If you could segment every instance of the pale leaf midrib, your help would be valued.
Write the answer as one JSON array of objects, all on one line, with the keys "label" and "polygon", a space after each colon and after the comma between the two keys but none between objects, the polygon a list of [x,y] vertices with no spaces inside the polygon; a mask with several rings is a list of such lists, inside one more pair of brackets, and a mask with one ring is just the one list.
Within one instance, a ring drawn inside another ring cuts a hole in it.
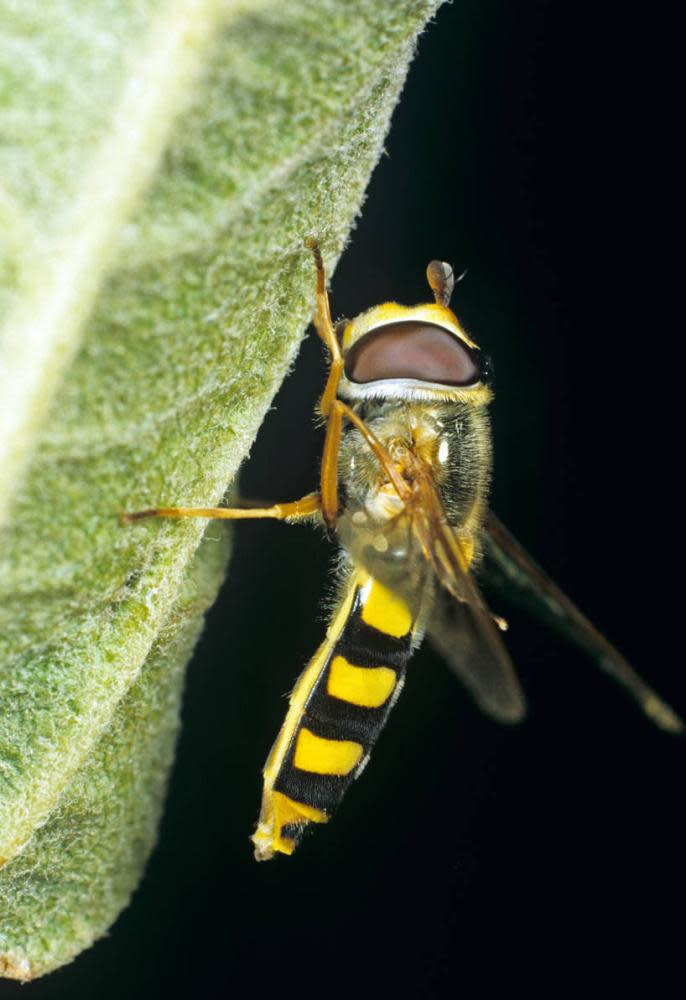
[{"label": "pale leaf midrib", "polygon": [[[89,621],[75,622],[73,629],[70,629],[69,642],[63,644],[70,649],[57,650],[54,658],[49,663],[47,656],[40,662],[28,665],[36,667],[34,677],[39,683],[44,679],[48,682],[38,689],[45,697],[35,697],[35,705],[43,717],[58,720],[61,728],[56,731],[58,738],[46,749],[44,734],[35,722],[42,723],[38,715],[30,720],[32,724],[26,730],[30,745],[31,753],[26,756],[28,767],[19,774],[26,783],[27,793],[23,799],[17,798],[12,806],[22,808],[26,805],[30,816],[20,821],[18,817],[14,816],[12,807],[8,805],[2,813],[8,817],[7,831],[12,842],[11,850],[15,851],[35,833],[36,824],[41,824],[52,812],[77,771],[90,756],[95,745],[110,724],[113,713],[132,684],[140,674],[141,668],[148,658],[151,648],[170,623],[179,591],[179,585],[186,577],[188,564],[202,534],[204,526],[203,521],[196,524],[176,525],[177,531],[172,532],[159,526],[159,533],[138,525],[140,541],[138,546],[125,544],[121,550],[125,557],[118,562],[115,558],[105,563],[102,572],[94,574],[95,583],[118,574],[118,580],[123,580],[122,566],[125,571],[129,563],[129,551],[136,555],[141,552],[154,553],[154,560],[147,562],[145,572],[136,578],[136,583],[131,585],[129,576],[126,576],[126,588],[122,585],[119,591],[114,595],[111,604],[107,600],[103,613],[99,602],[96,608],[90,606],[84,610],[89,612]],[[207,498],[208,503],[216,502],[227,479],[237,466],[249,443],[253,440],[260,418],[269,407],[271,396],[285,370],[289,365],[297,346],[299,331],[294,328],[300,321],[304,322],[310,285],[304,286],[301,281],[306,269],[295,260],[296,251],[292,248],[300,246],[299,233],[293,231],[295,227],[284,222],[283,227],[288,236],[278,243],[279,235],[273,236],[267,226],[262,233],[262,246],[266,245],[277,253],[281,253],[283,258],[287,263],[282,271],[271,273],[270,280],[293,279],[293,294],[289,296],[272,294],[272,301],[287,302],[291,323],[287,336],[283,334],[282,348],[275,353],[269,350],[257,351],[258,366],[264,362],[264,371],[260,368],[259,379],[251,384],[256,396],[249,405],[243,408],[235,398],[231,398],[232,413],[226,417],[213,418],[208,424],[209,429],[221,428],[220,440],[211,439],[211,448],[202,448],[202,478],[193,479],[192,462],[185,463],[179,462],[180,473],[178,482],[194,482],[202,483],[202,489]],[[312,157],[311,149],[304,155],[299,149],[296,155],[294,165],[279,159],[270,181],[265,185],[264,181],[253,190],[249,191],[242,206],[232,206],[230,222],[246,217],[255,200],[263,198],[277,187],[288,183],[288,179],[304,164],[303,177],[309,180],[310,176],[316,176],[318,183],[321,183],[328,197],[333,198],[329,204],[339,206],[341,210],[334,218],[336,222],[332,222],[326,212],[322,212],[324,223],[322,234],[325,242],[331,241],[331,247],[340,250],[341,243],[349,229],[348,223],[354,218],[354,213],[358,210],[363,189],[362,184],[366,183],[361,172],[352,170],[348,173],[342,169],[340,175],[323,165],[320,178],[318,168],[310,172],[307,166]],[[81,501],[82,496],[86,500],[95,498],[95,503],[91,502],[85,522],[86,527],[79,538],[77,532],[65,532],[65,546],[69,547],[75,537],[74,552],[82,554],[84,566],[93,556],[93,551],[100,542],[90,542],[91,537],[101,539],[107,532],[100,529],[108,526],[104,523],[109,512],[102,518],[102,497],[107,496],[106,489],[112,491],[110,495],[116,494],[118,503],[121,499],[117,483],[132,484],[132,490],[140,486],[137,479],[137,470],[145,459],[150,441],[146,441],[142,447],[133,451],[133,458],[127,455],[127,461],[114,464],[116,471],[121,467],[125,475],[108,478],[99,474],[103,471],[99,468],[93,471],[92,481],[86,480],[83,490],[70,491],[68,477],[74,471],[67,467],[61,480],[67,484],[64,492],[71,502],[71,510],[77,514],[76,507]],[[104,247],[105,242],[115,245],[122,225],[130,218],[132,206],[147,184],[157,161],[150,166],[149,173],[139,180],[137,194],[119,192],[120,198],[118,208],[119,215],[113,213],[111,217],[111,225],[106,237],[102,235],[103,251],[101,258],[97,261],[96,273],[91,284],[86,289],[86,303],[84,308],[82,301],[68,314],[69,323],[60,327],[55,326],[54,330],[62,334],[67,333],[66,344],[54,338],[53,347],[63,352],[57,359],[64,370],[73,357],[79,343],[79,338],[82,322],[90,313],[96,294],[100,292],[104,281],[116,267],[116,258],[113,259],[111,246]],[[33,423],[30,427],[27,423],[23,429],[27,434],[26,439],[30,444],[25,458],[26,465],[32,462],[31,495],[27,489],[21,500],[21,506],[17,504],[17,513],[22,515],[17,520],[17,534],[14,540],[17,541],[20,561],[24,551],[32,552],[30,545],[23,548],[20,542],[21,534],[28,525],[29,533],[34,532],[34,538],[40,546],[40,529],[49,519],[47,515],[42,519],[36,515],[36,501],[41,502],[43,496],[48,497],[52,488],[58,503],[63,495],[53,488],[61,479],[56,474],[53,481],[49,481],[49,477],[41,475],[46,471],[45,467],[52,461],[53,456],[49,452],[52,442],[46,442],[45,431],[40,421],[33,412]],[[394,53],[394,60],[388,67],[387,77],[388,89],[379,90],[375,107],[371,109],[361,109],[356,132],[350,132],[353,139],[351,145],[359,144],[364,154],[360,156],[360,164],[366,172],[364,178],[368,177],[368,166],[378,159],[378,154],[382,146],[387,111],[395,102],[395,94],[392,100],[386,98],[393,87],[393,81],[403,74],[405,67],[400,67],[407,54],[407,48],[413,48],[413,43],[408,43],[405,47],[401,44],[390,46]],[[61,401],[69,408],[75,399],[79,405],[84,399],[87,404],[98,403],[104,399],[111,402],[110,395],[113,382],[109,381],[112,369],[105,367],[100,369],[100,377],[94,374],[98,366],[98,344],[94,345],[92,356],[89,350],[83,353],[84,368],[80,362],[73,371],[74,381],[70,381]],[[264,4],[257,0],[252,0],[248,3],[240,3],[233,0],[172,0],[154,0],[159,7],[164,2],[167,12],[164,16],[164,28],[168,27],[169,11],[183,9],[186,13],[192,9],[193,29],[199,29],[196,20],[199,11],[211,11],[211,23],[217,24],[221,13],[222,22],[233,16],[243,16],[245,11],[254,12],[263,8],[276,8],[276,0],[264,0]],[[220,379],[211,386],[202,386],[193,398],[192,407],[199,406],[202,400],[211,392],[229,391],[226,382]],[[50,530],[58,540],[63,537],[61,532],[69,523],[66,519],[70,510],[66,503],[60,506],[60,516],[50,523]],[[39,908],[32,903],[31,915],[34,919],[29,935],[50,937],[54,929],[41,926]],[[206,25],[203,29],[206,33],[201,45],[203,52],[197,50],[190,60],[195,65],[187,67],[187,78],[190,79],[202,60],[203,53],[207,48],[207,41],[211,32]],[[161,451],[169,444],[170,460],[169,474],[163,481],[169,483],[178,481],[173,478],[177,470],[170,465],[174,458],[178,458],[176,438],[170,437],[170,442],[162,442]],[[174,107],[166,123],[167,133],[158,141],[161,146],[165,143],[166,137],[184,109],[184,101],[180,99]],[[41,255],[36,259],[36,266],[44,269],[40,276],[55,280],[54,264]],[[303,184],[298,192],[298,199],[304,198],[309,207],[309,215],[314,217],[320,208],[320,204],[315,197],[307,201],[308,188]],[[341,151],[347,151],[349,143],[331,137],[331,147],[324,152],[330,153],[338,160],[341,156]],[[47,546],[41,549],[42,560],[37,558],[33,566],[42,572],[45,567],[52,570],[49,557],[53,550]],[[198,427],[188,427],[188,439],[182,439],[190,444],[196,444],[208,427],[200,426],[198,434]],[[213,321],[223,326],[226,318],[225,303],[220,302],[218,308],[215,299],[213,303],[215,316]],[[18,254],[24,253],[22,246],[28,249],[28,258],[32,255],[31,245],[34,237],[29,235],[16,241],[16,250]],[[335,103],[336,122],[345,121],[350,111],[351,102],[344,106],[345,111],[341,113],[341,105],[338,99]],[[168,50],[162,58],[168,65],[172,66],[175,77],[179,74],[178,60],[174,61]],[[371,91],[378,81],[369,81],[367,76],[364,85],[356,91],[356,99],[359,100],[359,94]],[[52,705],[52,691],[66,695],[64,706]],[[88,720],[87,728],[83,728],[82,721],[75,716],[78,711],[89,712],[92,706],[93,711]],[[101,669],[105,682],[112,678],[115,683],[98,686],[94,679],[94,674]],[[345,190],[353,193],[345,198],[332,197],[332,190],[326,185],[333,180],[334,191],[339,192]],[[193,314],[195,323],[203,322],[204,299]],[[118,558],[119,536],[111,530],[112,550]],[[146,433],[153,431],[162,425],[157,421],[158,411],[153,409],[154,418]],[[11,711],[8,716],[14,725],[15,718],[18,724],[17,728],[23,724],[20,713]],[[318,3],[314,2],[311,7],[306,4],[305,9],[309,17],[314,18]],[[58,373],[48,387],[52,393],[59,386],[60,378]],[[237,351],[236,364],[250,364],[251,358],[245,358]],[[138,311],[134,309],[131,327],[144,315],[143,310]],[[65,449],[60,460],[66,464],[69,460],[69,447],[64,440]],[[98,311],[95,333],[104,333],[101,325],[102,315]],[[82,268],[93,269],[93,261],[91,256],[87,265],[79,258]],[[115,433],[123,427],[128,427],[124,419],[116,422]],[[75,281],[80,278],[81,272],[78,268],[70,272]],[[103,296],[102,304],[106,310],[109,304],[109,292]],[[199,386],[199,380],[189,379],[187,384],[195,389]],[[87,437],[79,442],[85,447],[90,446],[91,439]],[[385,40],[387,36],[381,30],[373,36]],[[350,185],[342,186],[341,179],[349,176]],[[53,642],[61,640],[53,630],[50,638]],[[36,641],[33,650],[34,654],[39,653],[41,645]],[[321,145],[321,136],[313,135],[313,141]],[[10,681],[15,680],[18,684],[21,679],[18,675],[11,675]],[[50,401],[47,397],[42,413],[47,411]],[[126,410],[119,408],[116,413],[126,417]],[[37,454],[34,446],[37,439],[41,442]],[[116,402],[128,398],[123,394],[116,397]],[[216,227],[209,234],[210,238],[217,235]],[[127,445],[135,443],[128,439],[120,443]],[[48,504],[43,504],[43,512],[49,512]],[[122,308],[122,315],[126,315],[127,302]],[[115,523],[116,508],[109,528]],[[237,233],[237,238],[243,239],[246,233]],[[41,638],[45,635],[50,625],[49,620]],[[56,962],[65,960],[63,950],[61,959],[50,960]],[[377,119],[383,121],[381,128],[376,125]],[[382,29],[383,14],[382,10],[379,20]],[[225,226],[229,224],[223,219],[219,225]],[[328,23],[324,22],[323,30],[328,30]],[[72,551],[68,549],[69,559],[73,558]],[[266,333],[272,333],[268,323]],[[72,439],[72,448],[75,440],[78,448],[78,439]],[[4,472],[0,468],[0,483]],[[207,246],[208,241],[204,240],[201,246]],[[408,21],[407,26],[408,32],[412,22]],[[83,280],[90,280],[90,276],[85,275]],[[97,448],[91,453],[91,458],[97,452]],[[11,738],[15,734],[8,728]],[[2,956],[0,956],[0,973],[2,965]],[[63,570],[64,566],[60,561],[59,568]],[[12,832],[9,831],[9,823],[12,823]],[[221,338],[217,337],[215,342],[219,344]],[[156,548],[156,541],[163,543]],[[102,442],[102,436],[98,435],[98,441]],[[79,593],[83,595],[83,589],[79,587]],[[358,22],[354,21],[355,27],[358,30]],[[106,377],[101,381],[103,370]],[[230,444],[224,439],[231,437]],[[72,223],[77,213],[75,208]],[[178,285],[183,289],[183,280]],[[277,290],[284,286],[278,283]],[[164,399],[161,394],[155,399]],[[65,677],[65,670],[69,670],[69,674]],[[177,277],[173,274],[175,286]],[[191,477],[186,474],[190,468]],[[341,0],[344,8],[346,0]],[[155,369],[154,363],[148,367]],[[125,495],[125,490],[121,490],[121,495]],[[60,585],[64,586],[63,576]],[[366,12],[364,17],[359,20],[364,21],[366,17]],[[151,114],[149,108],[145,114]],[[150,481],[154,481],[154,472]],[[79,917],[83,911],[79,908]],[[105,925],[101,925],[100,934]],[[308,190],[315,190],[313,185]],[[197,267],[198,261],[192,262]],[[82,509],[86,510],[85,502]],[[57,552],[58,560],[61,553]],[[55,710],[60,709],[61,715]],[[79,289],[79,295],[84,289]],[[44,290],[39,290],[42,296]],[[172,415],[168,413],[167,420]],[[90,593],[95,593],[95,587]],[[290,204],[286,198],[286,205]],[[15,759],[22,761],[15,755]],[[168,317],[165,313],[165,322]],[[313,35],[315,42],[317,36]],[[157,263],[153,257],[152,262]],[[180,296],[179,303],[183,301]],[[111,318],[110,313],[105,314]],[[39,295],[35,301],[39,301]],[[154,317],[152,310],[150,315]],[[113,467],[111,462],[109,468]],[[72,727],[73,722],[77,723]],[[154,542],[149,541],[154,538]]]},{"label": "pale leaf midrib", "polygon": [[78,347],[81,331],[108,271],[121,229],[153,175],[175,122],[186,105],[188,88],[201,67],[217,26],[241,15],[247,7],[244,0],[172,0],[156,18],[141,49],[145,54],[128,80],[112,118],[112,129],[97,148],[58,245],[35,257],[30,278],[32,293],[21,298],[5,331],[6,376],[0,365],[0,440],[5,448],[0,454],[0,524],[7,516],[11,499],[31,459],[36,438],[62,376]]},{"label": "pale leaf midrib", "polygon": [[[353,92],[350,99],[338,115],[332,115],[330,109],[324,110],[320,118],[313,122],[310,128],[311,135],[294,154],[278,163],[255,181],[248,183],[232,194],[225,211],[217,213],[203,231],[201,239],[195,238],[198,230],[193,230],[188,239],[183,241],[183,254],[203,254],[216,242],[216,233],[234,224],[269,193],[285,185],[301,167],[317,158],[314,154],[327,150],[339,152],[354,144],[351,139],[328,147],[328,142],[333,136],[346,134],[342,126],[383,80],[390,80],[398,73],[401,60],[390,66],[383,52],[379,57],[378,65],[372,67],[363,84]],[[154,232],[146,238],[144,251],[139,250],[135,243],[127,249],[126,257],[116,266],[116,273],[123,276],[137,271],[141,266],[159,265],[178,256],[167,249],[173,244],[166,235]],[[175,225],[175,239],[178,243],[179,226]],[[201,194],[206,195],[206,191],[201,188]]]},{"label": "pale leaf midrib", "polygon": [[[319,125],[313,126],[312,137],[302,149],[284,164],[280,164],[257,183],[241,192],[237,205],[219,219],[213,221],[212,233],[228,225],[250,210],[252,204],[273,189],[287,182],[300,167],[309,161],[313,152],[322,147],[322,140],[335,133],[359,100],[372,91],[388,73],[388,66],[381,63],[376,74],[361,87],[339,117],[329,118],[327,127],[320,132]],[[131,444],[134,435],[141,430],[134,425],[128,426],[119,422],[117,435],[104,444],[101,432],[97,436],[98,452],[102,453],[116,447]],[[84,435],[78,442],[78,434],[70,433],[70,443],[77,441],[75,452],[62,453],[61,459],[80,461],[87,460],[87,448],[97,443]],[[179,410],[171,406],[168,410],[154,413],[146,428],[152,430],[176,416]],[[58,449],[64,446],[64,439],[58,435],[52,435],[48,433],[43,436],[42,445],[47,450]],[[218,380],[199,392],[191,402],[195,402],[220,389],[226,391],[227,384]],[[190,247],[184,246],[184,253],[203,250],[210,243],[209,238]],[[148,262],[160,259],[155,257],[154,252],[148,258]],[[128,266],[117,270],[123,272],[130,270]],[[44,451],[40,457],[43,462],[47,457]],[[238,14],[240,5],[236,5]]]},{"label": "pale leaf midrib", "polygon": [[[151,433],[205,401],[217,392],[227,393],[236,380],[220,376],[209,380],[198,392],[163,410],[155,410],[148,415],[144,426],[135,420],[127,423],[120,421],[113,424],[114,432],[104,436],[100,429],[85,432],[70,426],[68,436],[46,430],[41,436],[41,448],[37,460],[47,465],[51,460],[81,462],[89,461],[94,455],[104,454],[116,448],[130,446],[143,434]],[[287,184],[301,167],[314,159],[313,153],[321,150],[324,140],[341,129],[343,123],[354,111],[356,103],[346,107],[344,115],[328,119],[327,128],[314,127],[312,137],[300,151],[284,164],[271,171],[257,184],[243,191],[239,198],[239,204],[220,219],[214,220],[206,237],[193,246],[183,245],[183,255],[207,251],[218,231],[225,228],[253,210],[254,204],[282,185]],[[389,74],[388,64],[379,68],[378,74],[357,91],[357,101],[363,101]],[[134,254],[125,267],[116,267],[117,274],[124,274],[133,269]],[[161,259],[172,260],[174,255],[170,254],[165,257],[155,257],[153,251],[146,262],[159,264]]]}]

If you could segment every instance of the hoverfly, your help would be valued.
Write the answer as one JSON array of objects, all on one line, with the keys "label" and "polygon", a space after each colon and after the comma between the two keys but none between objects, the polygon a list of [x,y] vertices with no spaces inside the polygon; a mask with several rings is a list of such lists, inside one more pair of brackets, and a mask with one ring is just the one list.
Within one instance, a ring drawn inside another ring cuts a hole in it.
[{"label": "hoverfly", "polygon": [[339,593],[325,639],[292,689],[287,716],[265,764],[262,806],[253,840],[258,861],[293,852],[307,827],[329,821],[353,780],[360,774],[402,688],[408,662],[425,634],[472,694],[483,711],[501,722],[517,722],[525,715],[525,700],[499,633],[506,624],[488,611],[473,577],[477,567],[513,597],[592,656],[600,667],[622,684],[657,725],[671,732],[681,732],[684,724],[534,562],[486,507],[491,467],[491,440],[487,410],[492,397],[480,352],[449,307],[455,277],[449,264],[432,260],[425,273],[435,301],[410,307],[391,302],[374,307],[350,321],[332,322],[322,256],[315,238],[306,239],[317,269],[314,325],[330,354],[330,369],[318,410],[326,425],[319,490],[296,501],[261,508],[156,508],[123,515],[125,522],[151,517],[262,518],[322,522],[338,538],[344,554]]}]

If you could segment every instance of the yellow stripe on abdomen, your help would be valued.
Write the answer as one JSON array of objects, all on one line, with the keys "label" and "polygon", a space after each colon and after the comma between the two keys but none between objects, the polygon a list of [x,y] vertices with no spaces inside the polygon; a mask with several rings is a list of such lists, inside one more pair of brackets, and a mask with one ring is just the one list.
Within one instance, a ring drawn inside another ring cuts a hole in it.
[{"label": "yellow stripe on abdomen", "polygon": [[341,776],[349,774],[361,759],[364,751],[363,746],[358,742],[343,740],[330,740],[319,737],[304,727],[298,732],[293,763],[295,767],[301,770],[326,775],[337,775]]},{"label": "yellow stripe on abdomen", "polygon": [[282,793],[274,791],[273,796],[274,832],[269,843],[271,851],[275,850],[285,854],[291,854],[295,848],[296,844],[294,838],[282,835],[284,828],[293,824],[297,826],[306,822],[325,823],[329,819],[326,813],[306,804],[297,802]]},{"label": "yellow stripe on abdomen", "polygon": [[325,640],[297,682],[291,696],[287,716],[265,766],[262,810],[253,839],[257,860],[266,860],[276,853],[291,854],[308,825],[324,823],[332,815],[353,779],[358,775],[371,750],[400,689],[412,647],[421,594],[401,596],[361,570],[354,570],[346,580],[344,591]]},{"label": "yellow stripe on abdomen", "polygon": [[402,598],[384,586],[377,580],[370,576],[361,591],[362,606],[361,611],[361,618],[368,625],[382,632],[395,638],[401,638],[409,633],[413,623],[413,616],[411,610]]},{"label": "yellow stripe on abdomen", "polygon": [[345,657],[339,655],[334,657],[331,663],[327,684],[327,693],[331,696],[360,707],[375,708],[381,707],[393,693],[397,680],[397,672],[387,667],[361,667],[350,664]]}]

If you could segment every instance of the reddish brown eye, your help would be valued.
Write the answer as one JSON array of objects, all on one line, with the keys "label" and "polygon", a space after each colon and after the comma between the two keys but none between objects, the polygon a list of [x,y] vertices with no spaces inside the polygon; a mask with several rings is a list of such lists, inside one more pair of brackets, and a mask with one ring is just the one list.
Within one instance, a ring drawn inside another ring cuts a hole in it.
[{"label": "reddish brown eye", "polygon": [[455,336],[441,327],[417,321],[403,321],[384,326],[363,336],[349,351],[345,364],[345,374],[351,382],[364,383],[385,379],[406,378],[453,386],[465,386],[478,382],[481,371],[473,353]]}]

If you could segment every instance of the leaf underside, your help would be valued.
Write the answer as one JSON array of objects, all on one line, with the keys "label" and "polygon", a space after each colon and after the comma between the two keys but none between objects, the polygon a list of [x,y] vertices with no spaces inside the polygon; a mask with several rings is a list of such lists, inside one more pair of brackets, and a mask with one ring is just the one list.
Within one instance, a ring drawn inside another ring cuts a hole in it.
[{"label": "leaf underside", "polygon": [[[195,556],[169,618],[138,675],[115,710],[108,727],[64,791],[46,824],[35,832],[25,848],[3,872],[0,894],[4,935],[0,972],[15,979],[29,979],[71,959],[93,941],[93,926],[105,929],[128,901],[136,885],[155,838],[176,737],[184,669],[202,626],[203,614],[214,598],[226,566],[227,538],[203,543]],[[42,934],[36,935],[38,921]],[[26,941],[33,942],[29,953]]]},{"label": "leaf underside", "polygon": [[419,32],[439,0],[288,0],[117,0],[50,0],[38,6],[0,0],[0,103],[4,111],[0,151],[0,510],[0,738],[0,973],[27,980],[65,963],[105,931],[134,889],[152,845],[174,740],[183,667],[220,580],[224,546],[205,544],[194,562],[205,522],[118,525],[117,512],[158,504],[210,505],[221,500],[293,358],[312,309],[312,264],[301,248],[304,234],[316,232],[331,266],[344,245],[381,146]]}]

